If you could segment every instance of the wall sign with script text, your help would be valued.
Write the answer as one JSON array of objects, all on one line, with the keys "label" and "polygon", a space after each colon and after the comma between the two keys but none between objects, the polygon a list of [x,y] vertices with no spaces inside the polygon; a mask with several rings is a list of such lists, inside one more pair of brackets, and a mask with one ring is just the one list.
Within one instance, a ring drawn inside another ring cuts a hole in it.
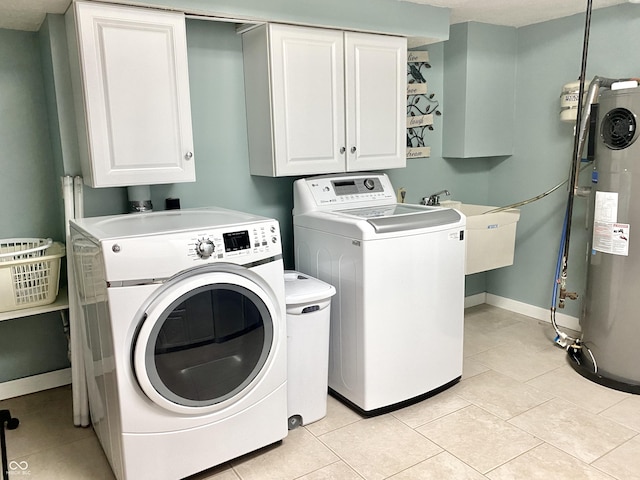
[{"label": "wall sign with script text", "polygon": [[430,156],[430,147],[425,144],[425,133],[434,129],[434,115],[440,116],[439,103],[435,98],[435,93],[428,93],[428,86],[426,78],[426,72],[430,67],[428,51],[409,51],[407,55],[407,152],[407,158],[421,158]]}]

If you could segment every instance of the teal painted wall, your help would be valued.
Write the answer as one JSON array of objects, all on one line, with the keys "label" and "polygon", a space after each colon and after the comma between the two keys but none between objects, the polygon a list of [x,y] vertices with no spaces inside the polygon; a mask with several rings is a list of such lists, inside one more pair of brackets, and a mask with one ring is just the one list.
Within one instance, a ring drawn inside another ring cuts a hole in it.
[{"label": "teal painted wall", "polygon": [[[73,100],[73,94],[69,69],[69,60],[66,36],[65,19],[63,15],[48,15],[42,25],[39,33],[49,126],[51,134],[52,152],[58,177],[65,175],[72,176],[81,175],[78,141]],[[125,212],[127,208],[127,196],[125,188],[94,189],[86,188],[83,196],[86,215],[92,216],[113,214]],[[60,213],[64,218],[64,211]]]},{"label": "teal painted wall", "polygon": [[[449,38],[444,47],[444,55],[446,60],[444,76],[446,85],[445,100],[450,106],[444,119],[443,134],[443,156],[455,158],[485,157],[501,155],[505,156],[513,154],[513,139],[516,57],[516,29],[512,27],[500,26],[474,22],[452,25]],[[502,98],[500,102],[495,101],[496,94]]]},{"label": "teal painted wall", "polygon": [[[62,242],[64,213],[59,176],[80,174],[69,71],[64,15],[49,15],[39,33],[0,30],[0,140],[3,145],[1,191],[13,201],[0,208],[0,238],[16,236],[50,236]],[[183,208],[217,205],[277,218],[281,223],[286,266],[293,269],[292,206],[292,178],[271,179],[249,175],[241,41],[234,24],[189,19],[187,23],[190,80],[195,150],[197,155],[197,183],[152,186],[152,200],[156,209],[163,209],[165,197],[180,197]],[[210,13],[214,10],[231,15],[337,25],[376,31],[403,32],[414,36],[444,39],[448,34],[449,10],[411,4],[398,4],[391,0],[360,0],[347,6],[336,4],[336,8],[287,0],[276,3],[248,0],[234,2],[191,0],[159,0],[156,4]],[[0,322],[0,382],[63,368],[69,366],[59,313]],[[127,209],[126,188],[95,189],[84,187],[85,216],[125,213]]]},{"label": "teal painted wall", "polygon": [[[19,237],[50,237],[58,242],[64,239],[61,191],[59,184],[59,173],[52,156],[52,146],[47,118],[46,98],[38,34],[0,29],[0,162],[1,168],[0,189],[3,199],[0,205],[0,239]],[[68,366],[66,341],[60,314],[52,313],[0,322],[0,382],[7,380],[58,369]]]},{"label": "teal painted wall", "polygon": [[[513,156],[492,166],[488,182],[489,200],[492,204],[503,205],[528,198],[545,191],[567,178],[573,151],[573,126],[559,121],[559,97],[564,84],[579,79],[584,23],[583,14],[518,29],[515,152]],[[566,188],[561,188],[545,199],[523,207],[517,233],[515,262],[513,266],[487,273],[487,292],[544,308],[550,307],[557,253],[567,195]],[[596,75],[615,78],[640,75],[640,60],[636,47],[640,41],[640,6],[625,4],[619,6],[595,10],[592,16],[587,67],[587,83]],[[586,280],[586,233],[585,229],[586,199],[576,199],[570,249],[568,289],[583,294]],[[564,313],[578,318],[581,308],[581,301],[569,301]],[[589,185],[590,173],[588,169],[581,177],[581,183]]]},{"label": "teal painted wall", "polygon": [[[455,199],[470,203],[502,205],[538,194],[566,178],[572,147],[572,127],[558,121],[558,101],[562,85],[578,78],[584,17],[577,16],[518,29],[515,154],[509,158],[442,159],[442,118],[436,118],[435,130],[427,135],[432,149],[431,158],[409,160],[407,168],[389,171],[394,186],[407,189],[407,202],[417,202],[424,196],[446,187]],[[3,172],[0,187],[7,198],[19,200],[0,208],[0,236],[62,236],[62,211],[58,189],[59,173],[78,174],[77,167],[68,151],[69,135],[59,135],[68,125],[68,89],[60,63],[65,57],[61,17],[55,17],[39,34],[0,30],[0,136]],[[291,188],[293,178],[275,179],[249,176],[244,104],[241,40],[231,25],[190,19],[187,25],[195,149],[197,154],[197,183],[152,186],[152,199],[156,209],[162,209],[167,196],[180,197],[183,207],[218,205],[274,217],[282,223],[287,267],[292,267]],[[516,248],[516,263],[510,267],[467,277],[467,295],[485,291],[542,307],[548,307],[565,194],[558,192],[549,198],[522,208]],[[58,315],[0,322],[0,381],[64,367],[67,363]],[[640,39],[640,7],[623,5],[593,12],[589,75],[620,76],[640,74],[640,66],[632,48]],[[86,215],[124,212],[126,208],[124,189],[85,189]],[[447,115],[447,106],[443,102],[443,44],[429,45],[432,67],[428,74],[429,89],[441,103],[443,115]],[[583,280],[580,247],[574,248],[570,264],[571,286]],[[425,289],[437,285],[437,280],[425,273]],[[576,301],[566,312],[577,315]],[[578,208],[576,226],[585,214]],[[574,237],[576,244],[585,242],[577,232]],[[59,59],[50,64],[46,56]]]},{"label": "teal painted wall", "polygon": [[[449,9],[429,6],[411,2],[390,0],[351,0],[347,2],[339,0],[324,0],[320,2],[293,0],[266,1],[262,0],[138,0],[136,4],[184,10],[188,13],[196,13],[262,21],[305,24],[327,27],[369,31],[381,33],[396,34],[428,39],[432,42],[447,40],[449,31]],[[120,3],[131,3],[126,0],[115,0]]]},{"label": "teal painted wall", "polygon": [[155,209],[164,209],[165,199],[169,197],[180,198],[182,208],[214,205],[276,218],[280,221],[283,234],[286,267],[293,268],[292,259],[292,178],[272,178],[251,176],[249,172],[248,148],[244,92],[242,44],[241,36],[236,34],[234,24],[194,20],[187,20],[187,36],[191,101],[196,162],[196,182],[179,184],[152,186],[152,202]]},{"label": "teal painted wall", "polygon": [[[443,42],[419,49],[429,51],[431,68],[427,70],[426,77],[428,88],[428,94],[432,94],[439,103],[443,116],[434,116],[434,130],[426,133],[425,143],[431,147],[431,156],[427,158],[408,159],[406,168],[386,171],[395,189],[405,188],[406,192],[405,202],[410,203],[419,203],[422,198],[436,192],[446,189],[451,193],[451,198],[467,203],[487,204],[489,197],[489,179],[491,160],[482,158],[468,160],[464,159],[446,159],[442,158],[443,117],[449,113],[444,98],[444,90],[449,87],[443,83],[444,69],[444,53]],[[485,292],[485,272],[465,277],[466,295],[472,295]],[[425,289],[437,284],[437,279],[431,277],[427,271],[425,275]]]},{"label": "teal painted wall", "polygon": [[37,33],[6,30],[0,29],[0,136],[2,171],[0,178],[0,190],[4,198],[0,213],[0,238],[21,237],[51,237],[56,240],[61,240],[63,233],[62,219],[57,209],[50,210],[51,203],[61,203],[54,164],[51,154],[52,150],[49,133],[39,46]]},{"label": "teal painted wall", "polygon": [[[39,34],[49,127],[52,146],[52,155],[54,160],[57,178],[66,175],[72,176],[81,175],[79,152],[71,83],[69,72],[68,48],[66,38],[65,20],[63,15],[48,15],[40,28]],[[83,194],[86,212],[90,215],[106,215],[126,211],[127,205],[126,188],[96,189],[86,188]],[[64,218],[64,211],[59,214]]]},{"label": "teal painted wall", "polygon": [[[452,197],[463,202],[501,206],[527,199],[546,191],[567,178],[571,161],[573,145],[573,126],[559,121],[559,96],[564,84],[576,80],[580,73],[584,20],[584,13],[569,17],[517,29],[516,106],[514,133],[514,152],[513,156],[458,159],[442,158],[442,119],[436,117],[435,130],[429,134],[429,143],[432,147],[431,158],[409,160],[406,169],[389,172],[394,186],[407,188],[407,202],[417,202],[425,195],[447,187],[452,193]],[[486,292],[543,308],[550,308],[557,253],[567,195],[566,188],[561,188],[543,200],[521,207],[521,217],[518,224],[514,265],[466,277],[466,295]],[[621,5],[593,11],[588,62],[587,82],[595,76],[618,77],[640,76],[640,60],[633,51],[640,40],[640,7],[633,5]],[[569,289],[583,295],[586,278],[586,200],[580,198],[575,204],[569,263]],[[442,44],[428,46],[433,67],[428,74],[429,89],[440,99],[447,96],[442,93],[460,90],[460,85],[442,83],[442,64],[448,61],[441,52]],[[576,317],[580,315],[581,301],[569,301],[563,313]],[[495,111],[488,107],[485,111],[486,124],[499,124]],[[499,91],[485,92],[497,106],[502,100]],[[441,101],[443,117],[452,113],[445,102]],[[581,184],[589,184],[589,171],[581,176]],[[482,67],[490,71],[494,66],[490,61]],[[428,278],[430,285],[438,280]]]}]

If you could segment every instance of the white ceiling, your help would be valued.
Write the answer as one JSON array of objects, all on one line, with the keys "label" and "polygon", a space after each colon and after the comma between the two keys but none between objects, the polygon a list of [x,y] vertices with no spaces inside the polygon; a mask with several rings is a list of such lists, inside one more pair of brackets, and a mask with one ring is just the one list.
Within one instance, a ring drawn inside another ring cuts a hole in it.
[{"label": "white ceiling", "polygon": [[[452,8],[451,23],[474,21],[499,25],[505,25],[518,27],[563,17],[586,11],[587,0],[404,0],[441,7]],[[31,31],[38,31],[46,13],[64,13],[71,0],[0,0],[0,28]],[[601,8],[617,4],[640,0],[593,0],[593,8]]]},{"label": "white ceiling", "polygon": [[[451,8],[451,24],[473,21],[492,24],[519,27],[568,16],[587,11],[587,0],[409,0],[414,2],[436,6]],[[592,9],[602,8],[627,2],[632,0],[592,0]]]},{"label": "white ceiling", "polygon": [[64,13],[70,3],[70,0],[0,0],[0,28],[30,31],[38,31],[44,18],[47,13]]}]

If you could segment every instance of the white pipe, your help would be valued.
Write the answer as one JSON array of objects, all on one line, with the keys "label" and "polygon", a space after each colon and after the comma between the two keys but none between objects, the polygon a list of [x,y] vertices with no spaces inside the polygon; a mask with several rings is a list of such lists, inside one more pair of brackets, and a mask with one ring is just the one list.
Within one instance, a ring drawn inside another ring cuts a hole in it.
[{"label": "white pipe", "polygon": [[79,217],[78,212],[82,212],[83,208],[82,191],[82,179],[78,177],[64,176],[62,180],[63,188],[63,196],[65,211],[65,226],[67,251],[66,255],[69,315],[70,355],[72,383],[73,415],[73,421],[75,426],[89,426],[89,413],[86,378],[82,347],[83,338],[81,334],[82,310],[78,302],[74,272],[73,257],[70,230],[70,220]]}]

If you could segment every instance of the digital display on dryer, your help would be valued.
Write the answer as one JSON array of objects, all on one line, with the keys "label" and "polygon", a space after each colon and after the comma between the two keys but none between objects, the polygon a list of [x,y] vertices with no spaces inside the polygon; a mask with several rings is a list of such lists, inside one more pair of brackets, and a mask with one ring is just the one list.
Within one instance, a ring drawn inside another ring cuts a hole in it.
[{"label": "digital display on dryer", "polygon": [[233,252],[250,248],[250,239],[248,231],[244,230],[245,231],[232,232],[223,234],[223,239],[225,247],[225,252]]}]

